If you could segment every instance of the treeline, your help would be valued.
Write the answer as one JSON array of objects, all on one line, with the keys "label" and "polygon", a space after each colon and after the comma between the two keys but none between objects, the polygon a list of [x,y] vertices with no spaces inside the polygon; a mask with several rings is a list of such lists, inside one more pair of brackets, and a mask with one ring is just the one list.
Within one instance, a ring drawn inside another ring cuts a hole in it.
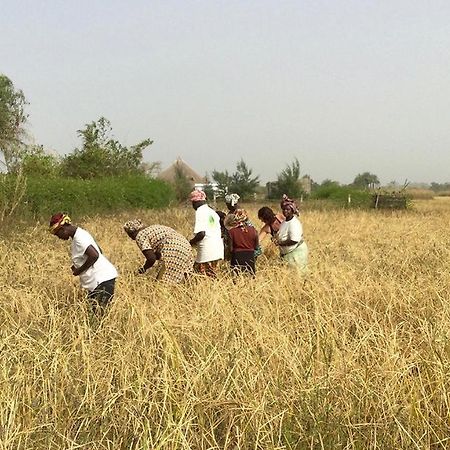
[{"label": "treeline", "polygon": [[24,216],[37,217],[46,216],[57,210],[75,211],[79,214],[102,213],[131,208],[150,208],[166,206],[174,199],[173,188],[165,182],[151,178],[158,164],[143,163],[143,151],[153,143],[152,139],[146,139],[132,146],[124,146],[113,136],[110,122],[104,117],[87,124],[77,132],[82,145],[63,157],[46,152],[41,145],[27,145],[24,126],[28,117],[24,111],[27,103],[23,92],[16,89],[10,80],[4,75],[0,75],[0,150],[3,155],[4,173],[0,175],[0,220],[19,212]]},{"label": "treeline", "polygon": [[440,194],[445,193],[450,195],[450,182],[442,183],[432,182],[430,185],[430,189],[434,192]]},{"label": "treeline", "polygon": [[[27,120],[25,95],[5,76],[0,74],[0,148],[6,173],[0,176],[0,218],[19,210],[34,217],[48,214],[58,209],[85,213],[104,212],[137,207],[148,208],[168,205],[174,197],[181,202],[185,201],[192,187],[192,180],[178,169],[171,184],[153,179],[159,169],[159,163],[143,163],[143,152],[154,142],[148,138],[130,146],[123,145],[113,135],[110,122],[104,117],[87,124],[77,132],[82,144],[64,157],[50,153],[40,145],[27,145],[24,125]],[[274,181],[262,186],[259,178],[242,158],[233,172],[213,170],[204,188],[210,198],[223,196],[228,192],[237,192],[243,200],[266,199],[278,200],[284,193],[293,198],[327,199],[339,203],[348,204],[349,195],[353,198],[352,206],[359,206],[370,201],[370,189],[379,186],[378,176],[367,172],[357,175],[352,184],[344,186],[330,179],[318,184],[307,175],[302,175],[299,161],[295,159],[279,171]]]}]

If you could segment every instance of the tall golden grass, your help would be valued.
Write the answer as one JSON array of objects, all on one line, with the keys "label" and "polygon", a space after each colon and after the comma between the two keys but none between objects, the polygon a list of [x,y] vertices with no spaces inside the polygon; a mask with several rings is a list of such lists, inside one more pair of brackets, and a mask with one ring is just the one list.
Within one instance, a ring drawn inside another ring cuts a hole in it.
[{"label": "tall golden grass", "polygon": [[[310,253],[310,275],[306,281],[279,264],[273,247],[267,242],[265,256],[259,258],[257,279],[240,279],[234,284],[225,269],[218,280],[197,279],[183,286],[169,287],[154,283],[151,275],[135,276],[135,270],[142,262],[142,255],[120,228],[128,216],[94,217],[79,223],[95,236],[104,251],[120,270],[115,301],[107,315],[100,321],[89,315],[84,298],[70,272],[68,244],[46,233],[46,224],[36,224],[0,240],[0,318],[1,322],[0,419],[0,450],[9,449],[335,449],[434,449],[450,447],[449,405],[450,401],[450,232],[450,202],[446,198],[417,204],[414,210],[405,212],[355,211],[307,212],[302,218]],[[168,224],[190,237],[194,213],[189,208],[140,214],[146,222]],[[256,223],[256,208],[249,208]]]}]

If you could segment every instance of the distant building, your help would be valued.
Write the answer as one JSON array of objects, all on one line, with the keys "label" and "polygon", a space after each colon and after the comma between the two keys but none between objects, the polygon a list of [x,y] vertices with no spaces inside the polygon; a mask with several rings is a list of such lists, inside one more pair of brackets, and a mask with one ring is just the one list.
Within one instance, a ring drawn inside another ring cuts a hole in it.
[{"label": "distant building", "polygon": [[206,177],[201,176],[184,161],[179,157],[168,167],[164,170],[160,172],[157,178],[171,183],[175,182],[177,170],[179,170],[184,174],[191,184],[192,188],[198,185],[203,185],[207,183]]}]

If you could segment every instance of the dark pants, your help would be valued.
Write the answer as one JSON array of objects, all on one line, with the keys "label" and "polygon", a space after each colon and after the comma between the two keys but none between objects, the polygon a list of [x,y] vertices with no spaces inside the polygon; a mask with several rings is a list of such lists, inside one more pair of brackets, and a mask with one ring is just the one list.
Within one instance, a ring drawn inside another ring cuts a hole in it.
[{"label": "dark pants", "polygon": [[107,306],[111,301],[114,295],[115,279],[111,279],[101,283],[93,290],[88,293],[88,298],[92,301],[92,305],[94,309],[99,307],[103,308]]},{"label": "dark pants", "polygon": [[242,251],[240,252],[233,252],[231,258],[231,266],[233,273],[239,274],[240,273],[248,273],[254,276],[256,271],[255,266],[255,251]]}]

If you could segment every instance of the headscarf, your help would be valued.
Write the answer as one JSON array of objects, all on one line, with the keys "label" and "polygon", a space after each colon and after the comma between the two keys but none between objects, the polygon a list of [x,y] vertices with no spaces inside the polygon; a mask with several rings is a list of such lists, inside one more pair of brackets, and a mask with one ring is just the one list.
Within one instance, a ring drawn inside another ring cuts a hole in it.
[{"label": "headscarf", "polygon": [[49,228],[49,232],[53,234],[55,234],[59,228],[65,224],[71,224],[71,220],[67,213],[60,212],[53,215],[50,220]]},{"label": "headscarf", "polygon": [[189,198],[191,202],[204,201],[206,200],[206,194],[204,191],[196,189],[194,189],[190,194]]},{"label": "headscarf", "polygon": [[230,194],[225,195],[225,202],[233,207],[238,204],[240,197],[238,194],[234,193]]},{"label": "headscarf", "polygon": [[145,228],[145,226],[142,222],[142,221],[138,219],[133,219],[135,220],[130,220],[125,223],[123,227],[124,229],[128,234],[137,232],[144,228]]},{"label": "headscarf", "polygon": [[231,229],[239,226],[244,227],[248,221],[248,217],[247,212],[243,209],[238,209],[232,213],[228,214],[225,219],[225,226],[227,229]]},{"label": "headscarf", "polygon": [[290,208],[295,215],[299,215],[299,211],[295,201],[291,199],[285,194],[284,193],[282,199],[280,203],[281,209],[288,208]]}]

